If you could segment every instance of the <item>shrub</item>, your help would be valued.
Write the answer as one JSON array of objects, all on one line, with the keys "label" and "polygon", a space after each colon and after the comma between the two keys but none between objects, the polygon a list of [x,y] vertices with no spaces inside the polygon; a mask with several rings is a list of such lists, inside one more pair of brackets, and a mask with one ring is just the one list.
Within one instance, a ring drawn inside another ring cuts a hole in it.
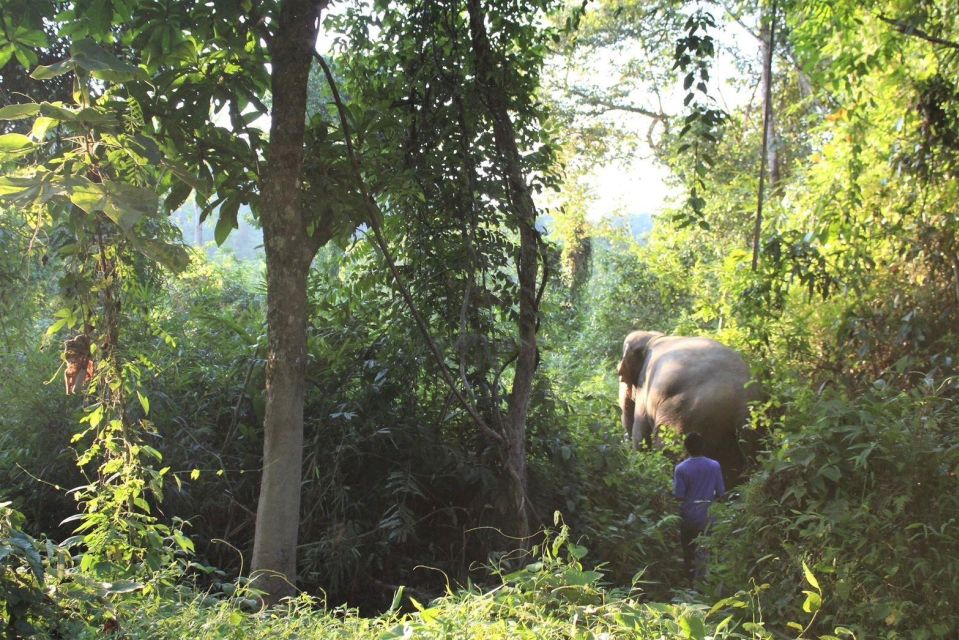
[{"label": "shrub", "polygon": [[714,555],[711,590],[714,596],[752,582],[769,585],[760,598],[768,618],[785,619],[785,613],[796,607],[797,585],[802,584],[802,561],[808,563],[821,580],[826,601],[818,621],[823,627],[840,620],[861,630],[864,637],[952,638],[959,632],[959,614],[953,605],[959,598],[959,494],[957,490],[959,406],[941,392],[955,385],[955,380],[935,388],[930,382],[907,391],[894,391],[879,384],[857,399],[834,390],[791,409],[774,449],[745,488],[742,503],[728,508],[711,537]]}]

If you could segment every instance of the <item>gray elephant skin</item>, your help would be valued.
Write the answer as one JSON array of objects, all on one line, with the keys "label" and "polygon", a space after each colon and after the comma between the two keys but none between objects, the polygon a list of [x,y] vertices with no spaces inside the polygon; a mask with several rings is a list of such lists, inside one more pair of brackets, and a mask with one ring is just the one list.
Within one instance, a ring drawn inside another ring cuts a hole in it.
[{"label": "gray elephant skin", "polygon": [[740,478],[745,466],[745,459],[739,445],[738,433],[748,420],[748,403],[759,397],[758,387],[750,382],[750,369],[738,352],[716,341],[707,338],[673,336],[651,331],[633,331],[625,339],[622,359],[618,369],[620,380],[620,404],[623,427],[636,448],[651,447],[659,428],[666,426],[675,429],[681,434],[693,431],[701,432],[706,444],[705,455],[716,460],[721,464],[728,486]]}]

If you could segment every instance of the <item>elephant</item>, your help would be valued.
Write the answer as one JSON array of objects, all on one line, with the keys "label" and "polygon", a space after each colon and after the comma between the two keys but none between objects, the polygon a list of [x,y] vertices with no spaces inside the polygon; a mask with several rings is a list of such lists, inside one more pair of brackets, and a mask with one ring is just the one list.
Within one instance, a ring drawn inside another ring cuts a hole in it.
[{"label": "elephant", "polygon": [[737,351],[708,338],[673,336],[654,331],[633,331],[625,338],[622,359],[618,368],[620,380],[620,403],[623,427],[636,448],[652,448],[653,440],[660,427],[668,426],[682,433],[698,431],[706,442],[705,455],[719,462],[729,485],[737,480],[745,469],[745,459],[738,441],[739,431],[748,421],[748,402],[759,398],[758,386],[750,382],[750,369]]}]

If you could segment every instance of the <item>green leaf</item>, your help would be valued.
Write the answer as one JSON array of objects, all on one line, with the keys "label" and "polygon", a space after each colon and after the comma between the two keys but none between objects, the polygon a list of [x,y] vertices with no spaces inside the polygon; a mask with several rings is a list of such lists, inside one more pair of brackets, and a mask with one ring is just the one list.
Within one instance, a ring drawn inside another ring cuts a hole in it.
[{"label": "green leaf", "polygon": [[140,391],[137,391],[137,396],[141,406],[143,409],[145,415],[148,415],[150,411],[150,407],[149,398],[141,393]]},{"label": "green leaf", "polygon": [[566,583],[570,585],[579,586],[584,586],[595,583],[602,578],[602,574],[595,571],[582,571],[571,568],[566,570],[564,577]]},{"label": "green leaf", "polygon": [[805,562],[803,560],[802,565],[805,577],[805,578],[810,585],[814,587],[817,591],[821,591],[820,586],[816,578]]},{"label": "green leaf", "polygon": [[84,39],[72,43],[70,59],[46,66],[39,66],[31,73],[31,77],[38,80],[48,80],[70,72],[85,71],[95,78],[111,82],[124,82],[132,80],[148,80],[146,72],[138,67],[118,59],[113,55],[100,47],[90,39]]},{"label": "green leaf", "polygon": [[54,335],[67,324],[67,319],[60,319],[53,323],[47,330],[45,334],[46,336],[50,336]]},{"label": "green leaf", "polygon": [[40,48],[44,48],[49,46],[46,36],[42,30],[31,30],[25,27],[20,27],[16,30],[15,39],[18,43],[28,46]]},{"label": "green leaf", "polygon": [[806,590],[802,592],[807,596],[803,606],[803,610],[808,613],[815,613],[821,608],[821,596],[816,592]]},{"label": "green leaf", "polygon": [[37,63],[37,56],[31,49],[24,47],[16,47],[14,54],[16,58],[24,68],[29,68]]},{"label": "green leaf", "polygon": [[83,177],[78,184],[72,185],[67,188],[67,195],[72,203],[90,215],[98,211],[103,211],[106,206],[106,194],[103,185],[95,183]]},{"label": "green leaf", "polygon": [[71,60],[67,60],[49,65],[36,67],[30,75],[32,79],[41,80],[49,80],[60,76],[75,70],[77,65]]},{"label": "green leaf", "polygon": [[405,587],[402,585],[400,585],[395,592],[389,610],[390,612],[394,612],[400,609],[405,591]]},{"label": "green leaf", "polygon": [[34,143],[28,136],[17,133],[7,133],[0,136],[0,154],[15,153],[21,153],[30,149]]},{"label": "green leaf", "polygon": [[192,192],[193,188],[188,184],[181,181],[174,184],[164,201],[163,208],[168,212],[174,212],[183,204]]},{"label": "green leaf", "polygon": [[101,211],[124,231],[129,231],[142,217],[156,214],[158,205],[158,197],[154,192],[121,182],[105,181],[99,184],[85,179],[67,187],[68,196],[73,203],[89,214]]},{"label": "green leaf", "polygon": [[237,215],[239,204],[239,200],[235,198],[229,198],[221,208],[219,217],[214,232],[214,237],[218,246],[222,246],[229,234],[234,228],[238,228]]},{"label": "green leaf", "polygon": [[207,181],[194,175],[178,164],[168,161],[164,161],[163,164],[177,178],[182,182],[189,186],[199,194],[204,197],[208,196],[210,192],[210,187]]},{"label": "green leaf", "polygon": [[156,449],[148,445],[142,445],[141,450],[145,453],[149,455],[158,461],[162,461],[162,454]]},{"label": "green leaf", "polygon": [[4,46],[0,47],[0,70],[7,64],[14,53],[15,49],[13,45],[8,43]]},{"label": "green leaf", "polygon": [[177,544],[183,551],[192,553],[195,549],[194,544],[189,538],[184,535],[178,530],[173,530],[173,536]]},{"label": "green leaf", "polygon": [[94,78],[114,82],[125,82],[131,80],[146,80],[148,75],[140,68],[120,60],[112,54],[103,49],[89,39],[84,39],[73,43],[71,50],[71,59],[77,67],[90,73]]},{"label": "green leaf", "polygon": [[694,614],[688,614],[679,619],[679,625],[684,634],[684,637],[693,640],[704,640],[706,635],[706,630],[705,623],[702,618]]},{"label": "green leaf", "polygon": [[30,135],[34,140],[41,141],[46,137],[47,132],[51,127],[56,125],[57,121],[51,118],[44,116],[38,116],[34,122]]},{"label": "green leaf", "polygon": [[168,243],[155,239],[146,238],[135,241],[135,246],[141,253],[174,273],[180,273],[190,265],[190,256],[187,250],[182,245]]},{"label": "green leaf", "polygon": [[23,103],[21,104],[12,104],[0,108],[0,120],[17,120],[31,117],[38,113],[41,107],[38,103]]},{"label": "green leaf", "polygon": [[42,187],[41,181],[35,176],[26,177],[18,176],[0,176],[0,201],[6,201],[16,206],[25,207],[31,205],[39,193]]},{"label": "green leaf", "polygon": [[39,114],[48,117],[59,122],[75,122],[78,120],[76,112],[63,107],[58,103],[49,103],[45,102],[40,104]]},{"label": "green leaf", "polygon": [[76,114],[76,118],[80,123],[92,128],[99,127],[107,127],[117,125],[117,120],[113,115],[91,107],[80,109]]},{"label": "green leaf", "polygon": [[836,466],[828,465],[820,469],[819,474],[829,479],[834,482],[838,482],[841,476],[840,470]]}]

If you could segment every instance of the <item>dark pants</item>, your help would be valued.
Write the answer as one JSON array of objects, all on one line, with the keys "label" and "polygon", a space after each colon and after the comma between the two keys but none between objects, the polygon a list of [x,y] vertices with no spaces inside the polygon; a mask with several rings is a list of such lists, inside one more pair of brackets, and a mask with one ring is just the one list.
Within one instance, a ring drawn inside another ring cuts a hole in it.
[{"label": "dark pants", "polygon": [[705,578],[706,561],[705,553],[695,541],[704,531],[706,527],[697,527],[681,523],[681,541],[685,573],[692,584]]}]

